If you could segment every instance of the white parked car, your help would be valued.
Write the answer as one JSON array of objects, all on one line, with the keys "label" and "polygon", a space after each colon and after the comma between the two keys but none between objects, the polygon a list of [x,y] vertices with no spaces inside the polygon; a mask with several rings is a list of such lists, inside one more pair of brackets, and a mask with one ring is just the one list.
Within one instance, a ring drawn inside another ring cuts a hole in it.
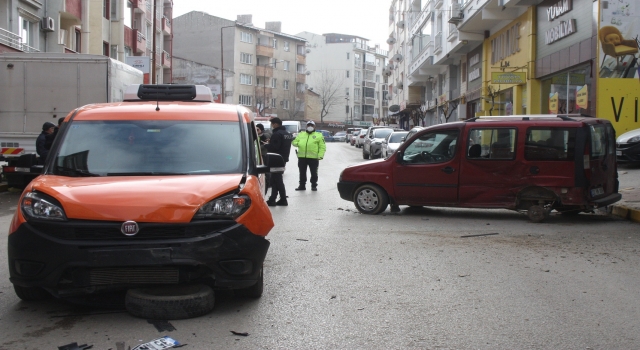
[{"label": "white parked car", "polygon": [[333,136],[333,141],[336,142],[345,142],[346,138],[346,132],[344,131],[337,131]]},{"label": "white parked car", "polygon": [[623,163],[640,163],[640,128],[622,134],[617,138],[616,143],[616,157],[618,162]]},{"label": "white parked car", "polygon": [[397,149],[404,141],[408,133],[407,131],[397,131],[388,135],[382,142],[382,157],[385,158],[394,153]]}]

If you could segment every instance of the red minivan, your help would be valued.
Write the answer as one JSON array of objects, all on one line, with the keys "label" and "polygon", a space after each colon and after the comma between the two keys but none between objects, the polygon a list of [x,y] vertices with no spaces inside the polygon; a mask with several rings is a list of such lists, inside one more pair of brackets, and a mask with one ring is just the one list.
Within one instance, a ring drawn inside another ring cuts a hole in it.
[{"label": "red minivan", "polygon": [[564,115],[525,115],[502,117],[482,117],[460,122],[441,124],[423,129],[403,143],[395,153],[386,159],[350,166],[343,170],[337,185],[341,198],[355,203],[357,209],[364,214],[377,214],[383,212],[390,203],[392,211],[399,211],[398,205],[506,209],[525,211],[533,222],[541,222],[553,210],[569,215],[609,205],[621,199],[618,189],[617,166],[615,152],[615,131],[609,121],[585,116],[571,117]]}]

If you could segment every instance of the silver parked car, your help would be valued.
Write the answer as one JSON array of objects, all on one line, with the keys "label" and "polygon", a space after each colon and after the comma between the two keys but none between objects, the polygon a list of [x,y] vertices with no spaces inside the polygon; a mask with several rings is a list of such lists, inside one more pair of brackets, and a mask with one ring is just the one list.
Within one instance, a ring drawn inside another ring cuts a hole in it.
[{"label": "silver parked car", "polygon": [[344,131],[337,131],[333,136],[333,141],[336,142],[345,142],[346,138],[346,132]]},{"label": "silver parked car", "polygon": [[377,126],[369,128],[364,138],[363,149],[363,159],[373,159],[381,157],[382,147],[382,142],[387,136],[393,132],[392,128],[384,126]]},{"label": "silver parked car", "polygon": [[383,140],[382,145],[382,157],[385,158],[394,153],[397,149],[404,141],[408,133],[407,131],[397,131],[390,134]]}]

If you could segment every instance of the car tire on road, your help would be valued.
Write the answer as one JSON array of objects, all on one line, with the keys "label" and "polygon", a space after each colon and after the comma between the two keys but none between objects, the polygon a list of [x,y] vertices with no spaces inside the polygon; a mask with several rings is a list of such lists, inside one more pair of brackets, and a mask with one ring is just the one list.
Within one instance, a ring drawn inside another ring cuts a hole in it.
[{"label": "car tire on road", "polygon": [[388,203],[388,197],[385,191],[379,186],[372,184],[366,184],[361,186],[355,191],[354,198],[354,204],[360,213],[376,215],[386,210]]},{"label": "car tire on road", "polygon": [[363,159],[369,159],[369,154],[366,154],[363,149],[362,153]]},{"label": "car tire on road", "polygon": [[261,297],[263,293],[264,286],[263,269],[265,268],[261,268],[259,278],[257,282],[253,286],[241,289],[234,290],[234,295],[239,297],[252,298],[256,299]]},{"label": "car tire on road", "polygon": [[132,289],[128,290],[125,299],[125,305],[128,312],[134,316],[147,319],[171,320],[193,318],[207,314],[213,310],[215,301],[214,291],[208,286],[200,284],[192,285],[180,285],[164,286]]},{"label": "car tire on road", "polygon": [[35,287],[25,287],[13,284],[13,286],[16,294],[21,300],[26,301],[36,301],[45,300],[51,297],[51,294],[45,290],[41,288]]}]

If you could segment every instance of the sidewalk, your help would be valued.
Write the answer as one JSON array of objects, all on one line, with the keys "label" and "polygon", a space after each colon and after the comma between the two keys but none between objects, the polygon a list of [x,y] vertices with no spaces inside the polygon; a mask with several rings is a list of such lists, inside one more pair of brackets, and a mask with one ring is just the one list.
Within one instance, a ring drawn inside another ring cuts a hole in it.
[{"label": "sidewalk", "polygon": [[[612,209],[611,213],[616,216],[640,223],[640,188],[629,187],[618,190],[622,195],[622,200],[612,205]],[[4,182],[0,184],[0,192],[8,191],[8,185]]]}]

